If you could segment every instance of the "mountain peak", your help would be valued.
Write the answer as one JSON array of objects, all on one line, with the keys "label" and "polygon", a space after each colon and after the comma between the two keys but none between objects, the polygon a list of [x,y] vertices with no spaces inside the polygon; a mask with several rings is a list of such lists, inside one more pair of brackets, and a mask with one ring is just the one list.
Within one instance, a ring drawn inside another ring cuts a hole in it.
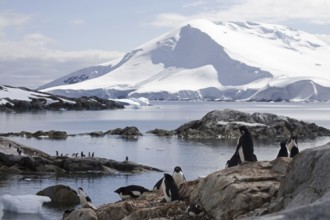
[{"label": "mountain peak", "polygon": [[[61,79],[64,83],[45,87],[44,91],[62,95],[78,96],[90,94],[111,98],[125,97],[139,97],[144,96],[151,99],[241,99],[245,100],[252,99],[262,100],[261,94],[266,88],[274,90],[274,88],[265,86],[271,83],[282,86],[276,88],[275,90],[285,90],[291,83],[275,83],[283,80],[288,82],[292,79],[311,80],[321,87],[322,91],[330,86],[330,81],[326,76],[330,70],[329,54],[330,50],[327,45],[313,35],[281,25],[266,24],[246,21],[235,22],[229,21],[212,22],[204,19],[197,19],[185,23],[179,27],[134,49],[121,58],[102,65],[76,72],[74,76],[85,80],[65,86],[65,77]],[[281,99],[288,100],[285,95],[275,96],[277,100]],[[267,91],[267,100],[272,100],[271,91]],[[97,68],[101,68],[97,76],[91,74]],[[321,96],[314,95],[309,99],[318,100]],[[297,100],[297,97],[290,96],[290,99]],[[295,85],[301,85],[295,80]],[[326,100],[324,95],[321,100]]]}]

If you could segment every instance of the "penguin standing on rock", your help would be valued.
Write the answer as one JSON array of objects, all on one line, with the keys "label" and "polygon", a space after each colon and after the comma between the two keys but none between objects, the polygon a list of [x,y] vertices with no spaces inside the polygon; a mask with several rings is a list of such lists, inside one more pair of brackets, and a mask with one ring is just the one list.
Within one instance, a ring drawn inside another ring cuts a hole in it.
[{"label": "penguin standing on rock", "polygon": [[289,156],[288,151],[286,144],[287,144],[286,139],[284,142],[283,140],[280,144],[280,148],[279,152],[277,156],[277,158],[280,157],[287,157]]},{"label": "penguin standing on rock", "polygon": [[121,199],[137,198],[141,196],[144,192],[148,192],[151,191],[142,186],[136,185],[128,185],[130,186],[122,187],[121,187],[114,191],[116,193],[121,197]]},{"label": "penguin standing on rock", "polygon": [[234,154],[231,159],[227,161],[226,167],[230,167],[238,165],[247,161],[253,162],[257,161],[257,158],[254,152],[253,140],[251,134],[247,128],[247,127],[243,125],[238,128],[241,134],[241,135],[238,140],[238,142],[235,153]]},{"label": "penguin standing on rock", "polygon": [[290,153],[290,157],[292,158],[296,156],[299,152],[298,146],[297,143],[297,136],[291,136],[289,141],[288,148],[288,149]]},{"label": "penguin standing on rock", "polygon": [[179,190],[177,185],[175,182],[174,178],[169,174],[165,173],[164,176],[163,181],[162,179],[162,184],[161,188],[162,188],[165,200],[168,202],[179,200],[180,200]]},{"label": "penguin standing on rock", "polygon": [[154,185],[153,190],[161,190],[162,192],[162,187],[161,189],[162,185],[162,184],[164,177],[162,177],[162,178],[158,180],[156,184]]},{"label": "penguin standing on rock", "polygon": [[174,180],[177,185],[178,187],[179,185],[180,184],[184,182],[186,182],[186,180],[182,170],[180,166],[176,166],[174,169],[174,171],[172,175],[172,176]]},{"label": "penguin standing on rock", "polygon": [[93,203],[92,202],[90,198],[84,191],[81,186],[80,188],[79,186],[78,190],[78,194],[80,201],[82,207],[85,208],[90,208],[94,210],[98,210],[97,209]]}]

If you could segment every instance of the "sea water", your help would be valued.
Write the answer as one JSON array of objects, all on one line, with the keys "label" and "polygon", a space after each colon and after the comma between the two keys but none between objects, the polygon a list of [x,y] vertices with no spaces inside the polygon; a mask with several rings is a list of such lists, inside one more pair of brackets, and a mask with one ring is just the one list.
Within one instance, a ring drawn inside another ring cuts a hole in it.
[{"label": "sea water", "polygon": [[[172,130],[189,121],[199,119],[212,110],[233,109],[250,113],[259,112],[266,112],[286,116],[313,123],[330,129],[330,121],[329,116],[330,104],[322,103],[249,103],[195,102],[152,102],[152,106],[142,106],[138,108],[128,108],[121,110],[93,111],[69,111],[53,112],[49,111],[33,113],[0,113],[1,122],[0,133],[25,131],[34,132],[40,130],[46,131],[51,130],[60,130],[65,131],[69,134],[75,134],[96,131],[105,131],[117,128],[123,128],[127,126],[135,126],[144,134],[136,140],[127,140],[115,135],[101,137],[79,136],[69,137],[65,140],[58,140],[12,137],[10,139],[31,147],[42,150],[51,155],[55,155],[56,151],[65,154],[79,153],[82,151],[86,154],[94,152],[95,156],[124,161],[127,155],[130,161],[155,167],[161,169],[165,172],[172,173],[175,166],[181,166],[187,180],[199,178],[224,168],[226,162],[233,153],[236,147],[236,140],[213,140],[197,141],[180,139],[175,137],[159,137],[145,132],[157,128]],[[21,195],[34,194],[47,187],[58,184],[67,185],[75,189],[83,186],[85,192],[89,195],[96,206],[111,203],[119,200],[119,196],[113,192],[117,188],[132,184],[141,185],[147,188],[151,189],[158,180],[163,176],[163,172],[148,172],[143,174],[121,175],[66,175],[58,176],[50,175],[6,176],[0,175],[0,194]],[[271,160],[275,158],[279,149],[279,143],[273,142],[255,142],[255,153],[259,160]],[[60,219],[65,209],[73,207],[58,207],[44,206],[41,212],[34,215],[34,219]],[[312,140],[298,141],[299,150],[322,145],[330,141],[329,136]],[[26,214],[21,214],[4,212],[1,219],[26,219]]]}]

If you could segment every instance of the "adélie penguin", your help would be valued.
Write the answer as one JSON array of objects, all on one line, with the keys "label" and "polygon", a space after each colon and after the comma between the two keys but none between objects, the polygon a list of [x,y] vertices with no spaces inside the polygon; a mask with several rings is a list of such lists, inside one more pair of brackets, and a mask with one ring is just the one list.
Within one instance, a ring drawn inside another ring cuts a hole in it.
[{"label": "ad\u00e9lie penguin", "polygon": [[187,209],[187,211],[188,215],[193,216],[200,216],[204,215],[205,212],[204,211],[203,207],[199,204],[197,204],[193,203],[189,205]]},{"label": "ad\u00e9lie penguin", "polygon": [[162,188],[165,200],[168,202],[179,200],[180,200],[179,190],[177,185],[174,180],[174,179],[170,174],[166,173],[165,172],[164,177],[162,183]]},{"label": "ad\u00e9lie penguin", "polygon": [[[185,177],[180,166],[176,166],[174,169],[172,176],[174,180],[178,187],[182,182],[186,182],[186,181]],[[159,179],[155,185],[154,184],[153,190],[161,190],[162,192],[162,183],[164,178],[163,176],[160,180]]]},{"label": "ad\u00e9lie penguin", "polygon": [[118,194],[121,198],[122,199],[137,198],[141,196],[144,192],[148,192],[151,191],[142,186],[136,185],[128,185],[130,186],[122,187],[121,187],[115,190],[114,192]]},{"label": "ad\u00e9lie penguin", "polygon": [[286,147],[287,142],[286,141],[282,141],[280,144],[280,148],[279,152],[277,156],[277,158],[280,157],[287,157],[289,156],[287,146]]},{"label": "ad\u00e9lie penguin", "polygon": [[161,190],[162,192],[162,189],[161,188],[164,177],[163,176],[160,180],[159,179],[155,185],[154,184],[153,190]]},{"label": "ad\u00e9lie penguin", "polygon": [[78,194],[80,201],[82,207],[85,208],[90,208],[94,210],[97,210],[96,206],[93,204],[90,198],[84,191],[81,186],[80,188],[79,186],[78,190]]},{"label": "ad\u00e9lie penguin", "polygon": [[182,170],[180,166],[176,166],[174,169],[172,176],[174,180],[177,185],[178,187],[179,185],[180,184],[186,181],[185,177]]}]

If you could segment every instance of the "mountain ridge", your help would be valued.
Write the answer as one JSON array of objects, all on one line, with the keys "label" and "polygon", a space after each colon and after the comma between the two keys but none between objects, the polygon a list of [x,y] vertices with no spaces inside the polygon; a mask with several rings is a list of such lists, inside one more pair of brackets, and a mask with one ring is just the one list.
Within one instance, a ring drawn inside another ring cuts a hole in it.
[{"label": "mountain ridge", "polygon": [[[310,34],[279,25],[262,24],[251,22],[219,22],[215,23],[201,19],[197,19],[186,23],[179,27],[132,50],[122,57],[94,67],[105,70],[95,77],[91,71],[85,74],[85,79],[76,83],[63,85],[65,77],[56,80],[39,89],[44,91],[59,95],[74,97],[91,94],[104,98],[134,98],[143,96],[150,99],[181,100],[211,99],[216,100],[263,100],[272,101],[276,100],[301,101],[330,101],[330,81],[328,76],[330,69],[330,48],[327,44]],[[308,80],[313,81],[314,89],[306,93],[299,86],[304,85],[309,85]],[[296,91],[289,94],[284,91],[289,89]],[[76,77],[82,76],[76,70]],[[291,88],[296,83],[299,87]]]}]

